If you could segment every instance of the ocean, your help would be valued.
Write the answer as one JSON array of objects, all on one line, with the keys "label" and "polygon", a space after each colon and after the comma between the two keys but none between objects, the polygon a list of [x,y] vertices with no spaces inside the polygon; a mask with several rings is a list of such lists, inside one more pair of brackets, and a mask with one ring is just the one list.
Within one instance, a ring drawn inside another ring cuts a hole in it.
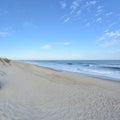
[{"label": "ocean", "polygon": [[21,62],[24,62],[40,66],[49,68],[61,71],[71,72],[73,73],[86,75],[94,77],[102,78],[111,80],[120,81],[120,60],[25,60]]}]

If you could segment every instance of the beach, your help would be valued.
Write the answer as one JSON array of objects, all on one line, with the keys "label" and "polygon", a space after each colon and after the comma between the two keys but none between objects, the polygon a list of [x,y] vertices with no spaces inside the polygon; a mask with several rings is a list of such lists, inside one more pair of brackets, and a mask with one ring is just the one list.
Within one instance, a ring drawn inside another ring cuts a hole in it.
[{"label": "beach", "polygon": [[111,81],[88,76],[75,74],[66,72],[59,71],[33,65],[25,63],[13,61],[5,61],[3,58],[0,62],[0,120],[119,120],[120,118],[120,82]]}]

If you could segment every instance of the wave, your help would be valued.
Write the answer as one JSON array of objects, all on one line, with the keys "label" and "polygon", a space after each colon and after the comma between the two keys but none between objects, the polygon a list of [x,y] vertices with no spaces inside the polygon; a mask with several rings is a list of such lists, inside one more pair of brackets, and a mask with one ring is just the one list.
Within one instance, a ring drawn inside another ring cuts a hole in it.
[{"label": "wave", "polygon": [[73,63],[66,63],[69,65],[73,65]]},{"label": "wave", "polygon": [[39,61],[24,61],[26,62],[33,63],[31,64],[36,64],[40,66],[51,68],[57,70],[71,72],[81,74],[91,75],[92,76],[103,77],[120,80],[120,61],[93,61],[71,61],[73,60],[69,61],[41,61],[37,60]]},{"label": "wave", "polygon": [[117,67],[107,66],[102,68],[106,68],[116,70],[120,70],[120,67]]}]

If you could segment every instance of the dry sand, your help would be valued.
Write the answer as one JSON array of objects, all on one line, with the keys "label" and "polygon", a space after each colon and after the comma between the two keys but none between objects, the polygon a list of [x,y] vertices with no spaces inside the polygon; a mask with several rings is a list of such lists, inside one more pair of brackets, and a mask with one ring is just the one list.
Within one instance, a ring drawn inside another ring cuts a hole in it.
[{"label": "dry sand", "polygon": [[12,61],[9,64],[5,62],[0,61],[0,119],[3,120],[120,120],[120,82],[114,82],[95,78],[79,75],[56,71],[23,63]]}]

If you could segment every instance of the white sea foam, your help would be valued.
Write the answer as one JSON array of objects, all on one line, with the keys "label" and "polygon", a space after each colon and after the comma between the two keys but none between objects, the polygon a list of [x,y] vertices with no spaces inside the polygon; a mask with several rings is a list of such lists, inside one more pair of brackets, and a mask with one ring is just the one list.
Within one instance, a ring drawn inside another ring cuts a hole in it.
[{"label": "white sea foam", "polygon": [[120,61],[24,61],[26,62],[34,64],[41,66],[50,68],[58,70],[66,71],[69,72],[73,72],[79,74],[83,74],[92,76],[96,77],[105,78],[113,80],[120,80]]}]

